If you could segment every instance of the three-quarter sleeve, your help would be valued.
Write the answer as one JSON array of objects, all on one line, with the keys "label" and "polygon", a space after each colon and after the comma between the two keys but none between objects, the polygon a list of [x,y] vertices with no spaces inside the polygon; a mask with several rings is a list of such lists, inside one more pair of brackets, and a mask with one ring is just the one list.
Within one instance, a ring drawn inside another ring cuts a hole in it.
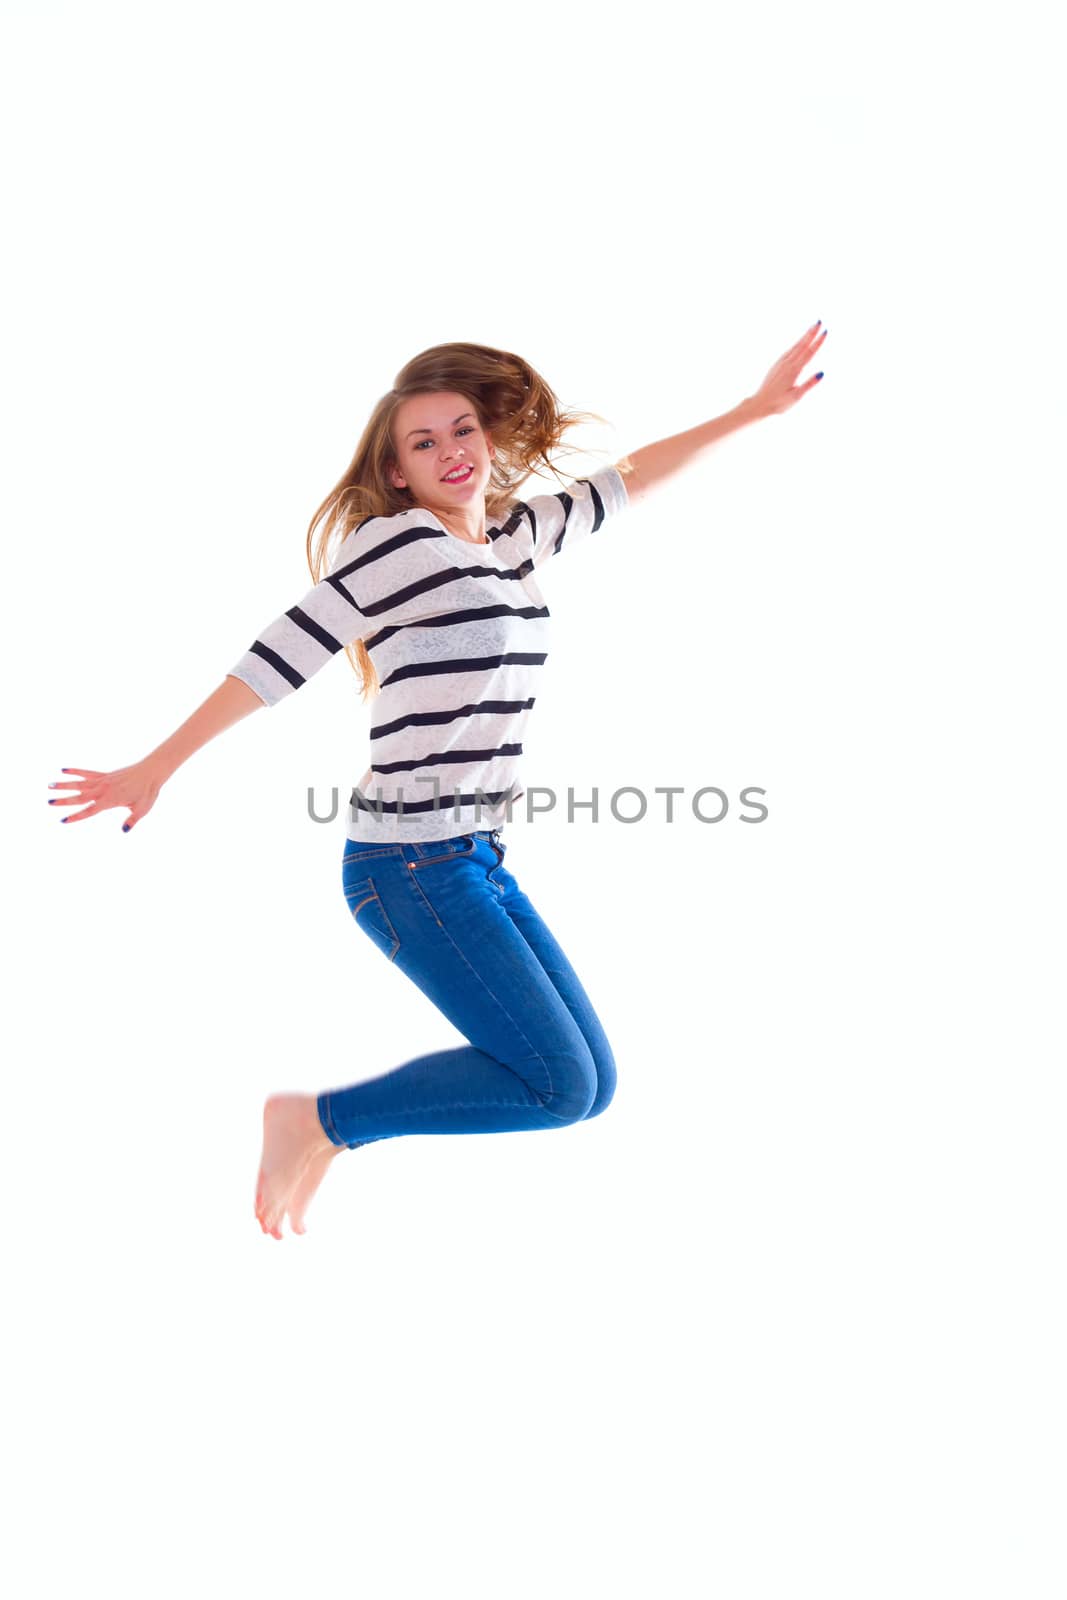
[{"label": "three-quarter sleeve", "polygon": [[321,579],[295,604],[264,627],[227,675],[237,677],[251,688],[267,706],[272,706],[298,689],[346,646],[355,642],[369,625],[353,594],[351,575],[354,547],[351,531],[342,543],[328,575]]},{"label": "three-quarter sleeve", "polygon": [[527,520],[532,538],[532,557],[535,567],[543,565],[547,560],[600,531],[608,520],[624,511],[629,501],[623,478],[616,466],[608,465],[584,478],[573,481],[564,491],[527,498],[523,502],[528,512]]}]

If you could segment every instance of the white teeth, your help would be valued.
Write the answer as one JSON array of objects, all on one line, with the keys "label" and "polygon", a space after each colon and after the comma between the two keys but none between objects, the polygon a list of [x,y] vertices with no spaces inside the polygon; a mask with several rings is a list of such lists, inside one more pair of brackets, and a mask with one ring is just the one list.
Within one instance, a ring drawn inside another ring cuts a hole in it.
[{"label": "white teeth", "polygon": [[459,478],[468,474],[472,470],[469,466],[461,469],[456,469],[455,472],[447,474],[442,481],[455,481]]}]

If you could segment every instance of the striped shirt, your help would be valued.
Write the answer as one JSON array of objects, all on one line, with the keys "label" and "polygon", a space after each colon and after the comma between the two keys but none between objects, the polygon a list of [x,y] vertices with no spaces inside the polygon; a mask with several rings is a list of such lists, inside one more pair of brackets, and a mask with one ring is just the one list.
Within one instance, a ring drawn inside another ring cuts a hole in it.
[{"label": "striped shirt", "polygon": [[559,491],[515,502],[495,520],[486,519],[487,543],[477,544],[450,533],[434,515],[421,508],[365,519],[347,533],[325,575],[301,600],[264,628],[228,675],[240,678],[270,707],[294,692],[346,646],[362,638],[378,674],[381,692],[371,699],[371,764],[348,799],[348,838],[366,842],[430,841],[480,829],[502,827],[524,791],[517,781],[523,734],[547,655],[550,617],[534,575],[546,560],[594,533],[629,504],[623,478],[614,466],[606,466]]}]

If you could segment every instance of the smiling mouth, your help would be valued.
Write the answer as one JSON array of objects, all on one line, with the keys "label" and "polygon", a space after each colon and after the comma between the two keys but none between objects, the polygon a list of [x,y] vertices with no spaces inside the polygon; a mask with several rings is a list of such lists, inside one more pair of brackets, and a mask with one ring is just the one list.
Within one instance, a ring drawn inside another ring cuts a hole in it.
[{"label": "smiling mouth", "polygon": [[468,468],[458,476],[453,477],[447,476],[442,478],[441,482],[460,483],[467,481],[473,470],[472,466]]}]

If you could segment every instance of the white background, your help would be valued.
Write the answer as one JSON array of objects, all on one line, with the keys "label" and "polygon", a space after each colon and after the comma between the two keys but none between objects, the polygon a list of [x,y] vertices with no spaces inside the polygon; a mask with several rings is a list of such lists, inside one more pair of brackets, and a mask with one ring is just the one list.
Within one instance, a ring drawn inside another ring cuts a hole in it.
[{"label": "white background", "polygon": [[[19,1596],[287,1596],[317,1589],[389,1600],[661,1595],[739,1600],[1063,1596],[1065,1585],[1062,590],[1064,388],[1061,80],[1046,7],[444,6],[4,4],[4,487],[9,1045],[5,1085],[6,1448],[16,1476],[4,1560]],[[369,1077],[459,1036],[353,926],[339,887],[344,824],[308,820],[307,788],[347,790],[366,766],[368,715],[343,657],[280,707],[251,716],[190,760],[128,837],[120,810],[62,828],[47,787],[65,766],[120,767],[144,756],[205,700],[263,625],[307,591],[306,526],[403,363],[430,344],[465,338],[522,352],[568,405],[603,414],[561,465],[571,475],[731,409],[819,316],[826,378],[792,410],[731,438],[544,576],[555,639],[522,773],[527,783],[602,793],[602,818],[512,823],[507,861],[574,960],[613,1040],[620,1085],[607,1115],[550,1135],[395,1139],[337,1159],[299,1237],[265,1238],[252,1213],[264,1096]],[[604,802],[617,786],[764,787],[767,822],[614,821]]]}]

